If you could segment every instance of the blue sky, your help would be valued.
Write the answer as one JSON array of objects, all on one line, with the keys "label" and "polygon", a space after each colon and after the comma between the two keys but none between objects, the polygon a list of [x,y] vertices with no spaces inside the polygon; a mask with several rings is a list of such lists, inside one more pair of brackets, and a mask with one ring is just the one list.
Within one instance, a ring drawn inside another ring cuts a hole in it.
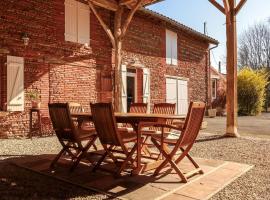
[{"label": "blue sky", "polygon": [[[203,32],[204,26],[204,22],[207,22],[207,29],[208,35],[216,39],[220,42],[219,47],[214,50],[212,56],[212,65],[217,68],[218,62],[222,61],[223,64],[222,71],[225,72],[225,66],[224,66],[226,50],[226,37],[225,20],[225,16],[210,3],[206,0],[164,0],[164,1],[153,5],[148,7],[150,9],[156,11],[176,20],[198,31]],[[250,26],[257,22],[266,21],[270,16],[270,0],[247,0],[245,5],[237,16],[237,24],[238,36]],[[217,0],[218,2],[222,2],[221,0]]]}]

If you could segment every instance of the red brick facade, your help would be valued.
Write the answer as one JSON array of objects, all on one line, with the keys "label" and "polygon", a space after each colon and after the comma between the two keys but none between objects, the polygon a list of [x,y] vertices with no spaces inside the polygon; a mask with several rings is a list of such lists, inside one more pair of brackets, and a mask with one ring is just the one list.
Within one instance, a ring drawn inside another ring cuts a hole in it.
[{"label": "red brick facade", "polygon": [[[58,0],[40,1],[32,0],[18,1],[6,0],[0,2],[0,49],[5,49],[10,52],[0,54],[0,75],[1,79],[0,90],[1,110],[6,110],[6,59],[7,55],[24,57],[25,61],[24,70],[24,82],[25,94],[34,89],[40,91],[43,119],[48,118],[47,102],[77,102],[82,104],[85,108],[89,110],[89,102],[104,101],[112,101],[112,79],[113,75],[112,66],[112,57],[113,51],[109,39],[93,14],[90,17],[90,44],[88,48],[76,43],[66,42],[64,36],[65,13],[64,0]],[[209,42],[205,39],[196,36],[143,12],[139,12],[135,16],[129,27],[127,35],[123,43],[123,61],[128,67],[135,61],[150,69],[151,75],[151,103],[165,101],[166,94],[165,85],[165,75],[170,75],[188,78],[189,100],[199,100],[206,101],[207,97],[208,51]],[[28,135],[29,127],[29,109],[31,105],[30,100],[25,97],[25,112],[0,112],[0,138]],[[165,28],[178,32],[178,66],[168,66],[165,61],[166,51]],[[99,10],[108,25],[113,26],[113,13],[105,10]],[[29,45],[25,47],[21,39],[22,33],[27,33],[30,39]],[[142,94],[142,86],[137,85],[138,94]],[[142,75],[137,75],[138,83],[142,82]]]},{"label": "red brick facade", "polygon": [[[211,82],[212,84],[214,80],[216,83],[216,96],[214,99],[212,95],[212,100],[211,105],[212,103],[212,108],[216,108],[217,110],[217,114],[222,116],[225,111],[226,103],[226,76],[216,70],[215,68],[211,67]],[[213,90],[214,90],[213,86],[211,86],[211,94],[213,94]]]}]

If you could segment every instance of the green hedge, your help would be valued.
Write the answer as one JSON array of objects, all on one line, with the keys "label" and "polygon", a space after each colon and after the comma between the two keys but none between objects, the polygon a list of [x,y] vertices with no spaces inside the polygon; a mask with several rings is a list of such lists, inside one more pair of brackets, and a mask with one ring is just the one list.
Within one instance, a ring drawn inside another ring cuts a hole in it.
[{"label": "green hedge", "polygon": [[262,70],[256,70],[256,71],[249,68],[244,68],[239,72],[238,77],[238,113],[241,115],[256,115],[260,113],[261,113],[264,104],[265,98],[265,89],[268,83],[268,76],[266,72]]}]

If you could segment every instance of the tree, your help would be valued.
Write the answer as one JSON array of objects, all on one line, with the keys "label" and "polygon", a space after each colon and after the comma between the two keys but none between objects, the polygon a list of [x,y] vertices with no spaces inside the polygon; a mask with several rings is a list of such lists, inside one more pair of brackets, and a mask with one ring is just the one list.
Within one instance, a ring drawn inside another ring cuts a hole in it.
[{"label": "tree", "polygon": [[240,69],[244,67],[244,66],[248,66],[252,68],[253,69],[260,69],[265,67],[270,68],[270,18],[268,19],[269,23],[262,23],[256,24],[243,33],[240,37],[239,44],[240,42],[239,49],[239,67]]},{"label": "tree", "polygon": [[268,83],[268,76],[266,71],[264,70],[253,70],[250,68],[244,68],[239,72],[238,77],[238,113],[242,115],[255,115],[259,114],[262,110],[265,101],[266,93],[266,86]]}]

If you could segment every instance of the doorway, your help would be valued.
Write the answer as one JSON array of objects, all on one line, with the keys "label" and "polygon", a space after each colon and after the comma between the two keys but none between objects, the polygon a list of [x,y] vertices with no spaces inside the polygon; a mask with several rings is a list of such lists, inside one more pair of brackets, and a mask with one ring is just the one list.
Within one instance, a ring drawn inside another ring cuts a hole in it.
[{"label": "doorway", "polygon": [[127,111],[129,111],[131,103],[137,102],[136,101],[136,71],[135,73],[133,72],[127,72],[127,80],[126,78],[127,82]]}]

